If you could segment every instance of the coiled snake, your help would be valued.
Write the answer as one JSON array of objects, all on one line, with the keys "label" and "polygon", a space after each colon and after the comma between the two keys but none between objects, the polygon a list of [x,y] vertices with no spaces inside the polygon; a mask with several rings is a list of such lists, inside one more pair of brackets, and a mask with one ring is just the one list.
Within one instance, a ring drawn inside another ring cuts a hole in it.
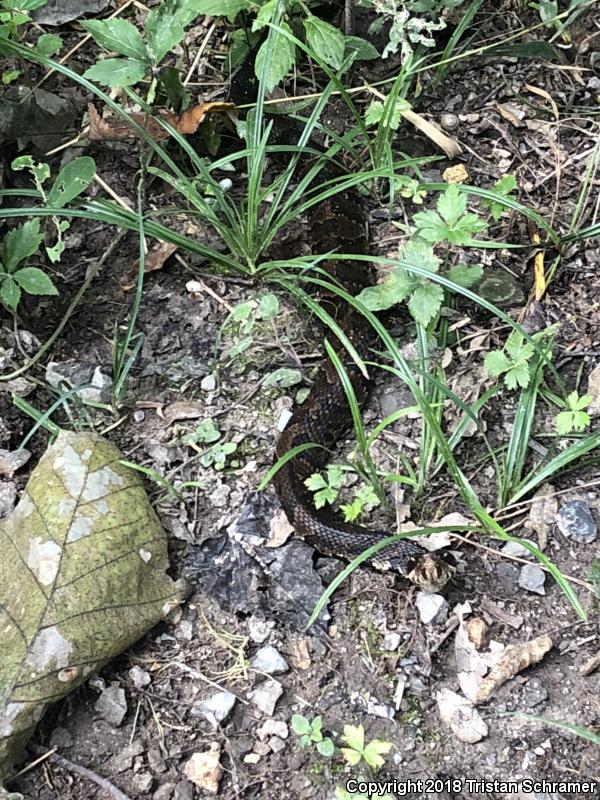
[{"label": "coiled snake", "polygon": [[[308,397],[303,404],[296,407],[288,424],[276,443],[276,458],[280,458],[299,445],[313,442],[322,446],[306,449],[289,459],[274,476],[274,484],[284,510],[296,533],[323,553],[352,559],[391,533],[384,531],[374,531],[355,524],[346,523],[328,510],[315,508],[313,498],[303,483],[306,478],[326,465],[330,450],[352,425],[352,415],[341,380],[331,359],[327,356],[321,365]],[[361,199],[357,191],[351,188],[340,192],[318,204],[310,213],[309,228],[313,253],[324,253],[334,251],[364,254],[368,252],[366,222]],[[431,553],[413,541],[403,539],[384,547],[366,562],[378,568],[396,571],[426,591],[435,591],[445,584],[455,571],[452,555],[443,552]],[[344,331],[362,358],[368,358],[377,338],[372,327],[363,315],[332,292],[325,299],[327,309]],[[373,282],[373,268],[366,262],[332,259],[318,263],[344,290],[354,295]],[[339,344],[339,352],[359,403],[364,403],[369,393],[370,383]]]}]

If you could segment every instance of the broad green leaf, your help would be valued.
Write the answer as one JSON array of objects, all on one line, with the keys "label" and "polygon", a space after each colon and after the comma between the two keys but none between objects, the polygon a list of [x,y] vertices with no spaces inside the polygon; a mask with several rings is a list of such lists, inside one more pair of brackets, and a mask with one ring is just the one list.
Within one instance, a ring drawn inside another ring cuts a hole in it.
[{"label": "broad green leaf", "polygon": [[313,719],[311,723],[311,730],[313,734],[316,732],[320,732],[322,728],[322,719],[320,715],[316,715]]},{"label": "broad green leaf", "polygon": [[0,785],[9,777],[15,761],[42,716],[49,701],[57,701],[84,683],[93,674],[139,639],[180,603],[185,589],[166,575],[168,563],[166,538],[137,473],[120,463],[121,455],[114,446],[95,434],[63,432],[42,457],[30,478],[15,511],[0,526],[0,628],[2,632],[2,657],[0,661]]},{"label": "broad green leaf", "polygon": [[513,334],[509,338],[506,345],[506,350],[512,361],[528,360],[534,355],[535,349],[533,343],[526,341],[521,334]]},{"label": "broad green leaf", "polygon": [[274,319],[279,312],[279,301],[277,295],[271,293],[267,293],[260,298],[259,307],[262,319],[266,321]]},{"label": "broad green leaf", "polygon": [[82,27],[89,32],[96,42],[108,50],[138,61],[146,62],[147,56],[146,49],[141,35],[135,26],[127,20],[119,17],[104,20],[86,20],[81,23]]},{"label": "broad green leaf", "polygon": [[24,223],[9,231],[4,238],[2,261],[5,271],[10,273],[14,272],[19,264],[37,252],[43,240],[44,235],[40,230],[40,222],[37,217]]},{"label": "broad green leaf", "polygon": [[20,300],[21,295],[21,291],[17,283],[10,276],[3,279],[0,285],[0,298],[5,305],[12,310],[15,310]]},{"label": "broad green leaf", "polygon": [[283,388],[287,388],[296,385],[302,381],[302,373],[298,369],[284,368],[282,367],[276,370],[265,378],[264,383],[265,386],[279,385]]},{"label": "broad green leaf", "polygon": [[188,0],[187,6],[193,9],[198,14],[204,14],[212,16],[225,16],[232,17],[256,4],[253,0]]},{"label": "broad green leaf", "polygon": [[394,269],[382,284],[367,287],[360,292],[356,299],[363,303],[369,309],[373,311],[386,310],[405,300],[416,285],[416,281],[407,270],[398,267]]},{"label": "broad green leaf", "polygon": [[329,758],[333,756],[335,749],[334,745],[331,739],[328,737],[317,743],[316,748],[320,755],[324,757]]},{"label": "broad green leaf", "polygon": [[181,42],[185,35],[184,19],[167,5],[163,4],[150,11],[146,20],[146,32],[148,51],[155,64],[160,64],[171,49]]},{"label": "broad green leaf", "polygon": [[45,6],[48,0],[3,0],[2,7],[8,10],[32,11]]},{"label": "broad green leaf", "polygon": [[291,719],[291,723],[293,731],[298,735],[309,735],[311,731],[311,725],[306,717],[299,714],[294,714]]},{"label": "broad green leaf", "polygon": [[384,111],[384,106],[383,102],[379,100],[375,100],[370,103],[365,114],[365,124],[368,126],[372,126],[378,124],[382,119]]},{"label": "broad green leaf", "polygon": [[95,174],[95,164],[94,159],[88,156],[83,156],[73,160],[64,166],[56,178],[47,198],[47,205],[62,208],[86,189],[93,179]]},{"label": "broad green leaf", "polygon": [[377,49],[367,40],[357,36],[345,36],[345,47],[346,53],[354,53],[357,60],[372,60],[380,58],[380,55]]},{"label": "broad green leaf", "polygon": [[42,34],[38,39],[35,46],[36,51],[42,55],[48,57],[55,55],[60,51],[63,43],[61,37],[55,34]]},{"label": "broad green leaf", "polygon": [[453,282],[463,287],[468,288],[470,287],[480,280],[483,274],[483,269],[482,265],[472,265],[458,264],[448,270],[446,277]]},{"label": "broad green leaf", "polygon": [[446,239],[448,229],[445,223],[437,212],[432,210],[427,210],[413,214],[413,222],[417,228],[419,236],[429,242],[434,243],[440,242]]},{"label": "broad green leaf", "polygon": [[304,19],[304,28],[308,46],[312,49],[317,57],[324,62],[335,69],[340,69],[343,63],[345,44],[344,36],[339,29],[312,14]]},{"label": "broad green leaf", "polygon": [[556,415],[555,421],[557,432],[561,435],[567,435],[575,431],[582,431],[590,424],[590,417],[588,413],[584,411],[563,411]]},{"label": "broad green leaf", "polygon": [[438,312],[443,302],[444,292],[442,286],[436,283],[429,282],[427,283],[422,283],[413,290],[408,302],[408,307],[411,314],[417,322],[426,328]]},{"label": "broad green leaf", "polygon": [[14,272],[12,276],[24,291],[32,295],[58,295],[58,292],[52,281],[48,275],[40,269],[36,267],[25,267]]},{"label": "broad green leaf", "polygon": [[[292,68],[295,62],[295,44],[281,33],[263,42],[257,53],[255,61],[255,75],[261,81],[265,70],[264,78],[266,91],[270,92],[279,84]],[[291,29],[287,23],[283,22],[280,27],[291,34]]]},{"label": "broad green leaf", "polygon": [[518,385],[522,388],[527,388],[530,381],[530,371],[527,363],[523,362],[514,365],[506,372],[504,380],[508,388],[512,390],[516,389]]},{"label": "broad green leaf", "polygon": [[133,85],[142,80],[146,72],[146,64],[140,61],[127,58],[106,58],[93,65],[84,73],[84,77],[110,87],[121,87]]},{"label": "broad green leaf", "polygon": [[267,0],[258,11],[252,25],[252,31],[255,32],[262,30],[266,25],[274,21],[280,0]]}]

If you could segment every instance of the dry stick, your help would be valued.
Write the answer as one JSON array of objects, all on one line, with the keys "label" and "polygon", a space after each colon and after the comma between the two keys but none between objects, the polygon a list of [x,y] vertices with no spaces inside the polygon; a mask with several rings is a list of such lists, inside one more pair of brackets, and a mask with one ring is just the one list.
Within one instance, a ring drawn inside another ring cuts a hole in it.
[{"label": "dry stick", "polygon": [[[501,559],[506,559],[518,562],[525,565],[531,564],[531,561],[521,557],[495,550],[495,549],[481,543],[474,539],[469,539],[458,534],[449,532],[449,536],[462,542],[479,548]],[[571,582],[580,585],[589,591],[595,593],[594,587],[589,583],[581,579],[562,573],[562,577]],[[544,571],[550,573],[549,569],[542,565],[537,565]]]},{"label": "dry stick", "polygon": [[213,22],[207,32],[197,52],[193,62],[183,82],[183,86],[187,86],[190,81],[207,46],[216,28],[216,23]]},{"label": "dry stick", "polygon": [[117,234],[107,249],[100,258],[92,263],[88,268],[85,279],[69,305],[65,314],[57,327],[48,339],[29,361],[14,371],[0,375],[0,382],[10,381],[26,372],[39,361],[54,343],[61,333],[70,318],[74,312],[81,299],[98,273],[104,262],[112,255],[113,251],[127,232],[121,229]]},{"label": "dry stick", "polygon": [[122,792],[108,780],[87,768],[73,762],[53,752],[49,757],[50,761],[56,764],[69,772],[74,773],[96,784],[114,800],[130,800],[130,798]]}]

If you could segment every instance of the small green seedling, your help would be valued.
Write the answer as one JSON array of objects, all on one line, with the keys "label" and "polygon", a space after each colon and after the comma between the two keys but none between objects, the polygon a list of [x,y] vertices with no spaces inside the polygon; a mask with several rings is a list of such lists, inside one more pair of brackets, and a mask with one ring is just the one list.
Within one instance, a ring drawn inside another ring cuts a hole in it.
[{"label": "small green seedling", "polygon": [[[497,181],[493,188],[495,193],[505,198],[510,197],[517,187],[517,181],[514,175],[504,175],[504,176]],[[483,202],[484,207],[488,208],[494,221],[498,221],[506,207],[499,201],[485,198]]]},{"label": "small green seedling", "polygon": [[314,504],[317,509],[323,508],[325,505],[334,503],[338,495],[340,489],[344,481],[344,472],[341,467],[334,465],[328,465],[325,476],[320,473],[315,473],[308,477],[304,482],[306,487],[310,490],[314,492]]},{"label": "small green seedling", "polygon": [[392,746],[391,742],[378,739],[374,739],[367,743],[365,741],[365,731],[362,725],[354,726],[345,724],[342,739],[346,743],[347,747],[341,749],[341,753],[345,759],[351,766],[356,766],[363,760],[367,765],[373,769],[379,769],[385,762],[383,756],[389,753]]},{"label": "small green seedling", "polygon": [[[46,5],[47,0],[0,0],[0,54],[2,54],[2,38],[18,41],[22,38],[20,29],[33,22],[30,13]],[[50,57],[59,52],[62,46],[62,39],[59,35],[46,33],[39,36],[33,49],[42,56]],[[23,71],[19,69],[10,69],[1,73],[1,80],[4,85],[8,85],[17,79]]]},{"label": "small green seedling", "polygon": [[585,409],[589,406],[593,399],[591,395],[585,395],[580,398],[576,390],[569,394],[564,402],[567,410],[557,414],[555,421],[556,427],[559,435],[564,436],[568,435],[575,431],[580,432],[584,430],[590,423],[590,417]]},{"label": "small green seedling", "polygon": [[57,295],[58,292],[50,277],[38,267],[28,265],[29,259],[37,253],[44,237],[40,229],[39,219],[35,218],[20,225],[8,232],[4,238],[0,268],[0,298],[6,307],[12,310],[17,308],[23,291],[31,295]]},{"label": "small green seedling", "polygon": [[341,505],[341,509],[343,513],[346,522],[354,522],[363,515],[365,511],[369,511],[374,507],[380,504],[380,501],[372,486],[368,485],[360,488],[356,493],[354,498],[350,504]]},{"label": "small green seedling", "polygon": [[237,448],[237,444],[232,442],[225,442],[224,444],[216,443],[200,456],[199,460],[202,465],[208,467],[212,465],[217,470],[222,470],[225,466],[227,458],[235,452]]},{"label": "small green seedling", "polygon": [[320,716],[315,716],[311,722],[304,715],[294,714],[291,720],[292,728],[296,734],[300,737],[300,747],[307,747],[314,745],[319,754],[325,757],[329,758],[333,756],[335,748],[331,738],[322,736],[322,720]]},{"label": "small green seedling", "polygon": [[484,363],[488,374],[492,377],[498,377],[502,374],[506,387],[514,391],[518,386],[524,389],[530,384],[530,367],[529,363],[535,352],[534,344],[525,340],[521,333],[513,332],[507,341],[503,351],[499,350],[492,351],[486,355]]},{"label": "small green seedling", "polygon": [[451,184],[439,197],[436,204],[437,210],[426,210],[415,214],[413,218],[419,237],[428,242],[433,243],[445,242],[457,245],[464,245],[469,243],[474,235],[487,229],[487,223],[476,214],[467,211],[467,194],[460,191],[457,184]]},{"label": "small green seedling", "polygon": [[211,418],[206,418],[200,422],[192,433],[187,435],[184,440],[184,444],[207,443],[216,442],[221,438],[221,432]]}]

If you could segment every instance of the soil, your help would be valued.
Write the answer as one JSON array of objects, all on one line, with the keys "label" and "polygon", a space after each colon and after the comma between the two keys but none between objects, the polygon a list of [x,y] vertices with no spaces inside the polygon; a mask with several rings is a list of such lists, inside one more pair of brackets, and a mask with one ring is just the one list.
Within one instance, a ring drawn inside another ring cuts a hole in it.
[{"label": "soil", "polygon": [[[131,800],[190,800],[215,796],[193,785],[184,772],[191,755],[218,748],[223,769],[218,798],[332,798],[349,777],[371,773],[301,745],[291,726],[292,714],[322,717],[323,732],[338,745],[345,725],[363,725],[367,742],[377,737],[392,744],[378,779],[399,781],[395,796],[416,798],[593,797],[600,791],[600,746],[543,720],[556,720],[600,733],[599,671],[584,675],[580,667],[600,650],[599,608],[586,580],[598,544],[578,544],[550,525],[544,554],[565,574],[584,582],[572,585],[589,618],[583,622],[550,576],[541,595],[518,586],[521,563],[500,553],[501,544],[491,539],[452,540],[460,571],[444,592],[448,607],[427,625],[420,619],[415,589],[394,576],[359,568],[337,590],[316,625],[305,631],[306,620],[321,592],[344,565],[291,538],[280,549],[265,546],[266,532],[279,509],[270,489],[259,497],[254,490],[271,465],[278,422],[320,361],[321,330],[279,292],[280,312],[272,322],[256,320],[251,346],[238,357],[227,354],[244,334],[224,324],[232,307],[272,290],[250,280],[218,276],[210,264],[182,253],[147,278],[137,328],[145,337],[118,416],[74,403],[52,417],[62,427],[95,427],[118,445],[127,458],[162,475],[176,487],[193,480],[176,498],[155,482],[147,486],[170,540],[173,573],[187,575],[192,594],[175,616],[49,712],[31,743],[31,760],[50,750],[108,780]],[[489,188],[507,172],[517,177],[519,201],[565,233],[582,198],[579,228],[597,221],[598,181],[595,171],[582,195],[583,178],[597,142],[598,22],[592,9],[573,25],[562,63],[497,56],[456,62],[438,80],[435,72],[423,72],[415,109],[434,122],[453,113],[471,185]],[[568,389],[583,392],[600,355],[600,260],[595,239],[568,244],[542,302],[529,301],[524,318],[532,331],[558,323],[553,363]],[[36,409],[47,409],[54,397],[45,384],[47,362],[111,373],[113,336],[127,324],[133,294],[122,290],[138,252],[135,234],[119,241],[44,363],[27,373],[28,385],[18,387]],[[476,744],[463,742],[441,718],[437,704],[442,690],[459,691],[456,657],[457,608],[486,624],[488,639],[506,646],[549,635],[554,645],[543,659],[503,684],[479,710],[488,731]],[[19,347],[31,354],[59,322],[88,267],[110,247],[116,232],[108,226],[75,219],[67,235],[67,248],[54,276],[61,294],[57,301],[25,302],[21,311]],[[445,362],[449,387],[467,402],[491,385],[482,366],[485,353],[503,344],[507,326],[462,300],[448,313],[457,338]],[[64,763],[48,757],[9,786],[39,800],[104,800],[111,794]],[[511,272],[527,296],[534,280],[530,231],[520,215],[505,214],[490,231],[490,238],[524,246],[478,252],[484,266]],[[390,497],[399,522],[430,523],[466,511],[449,478],[440,471],[412,505],[409,491]],[[130,144],[86,146],[100,176],[125,201],[135,206],[135,174],[140,164]],[[477,14],[473,47],[537,22],[533,12],[518,4],[486,2]],[[371,238],[375,254],[397,254],[405,222],[418,208],[405,200],[392,209],[370,199]],[[399,449],[410,457],[418,453],[419,423],[409,415],[390,427],[372,450],[379,469],[397,472]],[[272,715],[260,711],[249,694],[268,679],[249,663],[264,644],[272,644],[287,661],[288,670],[273,677],[282,690]],[[495,507],[494,472],[476,438],[467,438],[457,451],[459,463],[490,510]],[[599,521],[598,468],[584,463],[552,483],[560,503],[582,498]],[[205,445],[185,443],[198,424],[197,410],[238,447],[221,470],[200,464]],[[403,385],[383,372],[364,419],[369,427],[412,400]],[[495,447],[505,441],[516,412],[514,394],[502,391],[481,416]],[[0,445],[15,450],[33,424],[2,387]],[[515,794],[499,786],[469,787],[466,780],[595,781],[595,791],[564,791],[548,786]],[[129,709],[121,726],[111,724],[94,708],[103,686],[124,687]],[[198,703],[224,689],[237,697],[231,715],[215,727],[198,713]],[[552,406],[539,407],[531,443],[531,466],[552,447]],[[526,504],[512,510],[510,533],[540,543]],[[20,491],[49,437],[39,429],[27,444],[33,459],[12,479]],[[398,149],[409,140],[411,154],[432,155],[433,144],[405,124],[398,133]],[[4,373],[22,362],[9,319],[2,332]],[[263,383],[266,376],[281,368],[301,369],[302,383],[287,388]],[[44,87],[62,96],[68,91],[81,116],[89,99],[55,75]],[[158,209],[175,201],[158,180],[149,189],[148,202]],[[390,323],[409,353],[413,338],[407,315]],[[425,169],[425,180],[439,183],[449,162],[433,159]],[[368,65],[363,77],[374,81],[394,64]],[[215,241],[200,220],[188,221],[200,241]],[[94,58],[90,44],[73,61],[81,69]],[[279,735],[262,731],[269,719],[285,723]],[[189,405],[188,413],[172,421],[175,401]],[[378,510],[374,517],[393,527],[393,512]],[[210,100],[224,97],[224,86],[208,87]],[[210,81],[215,73],[208,54],[201,62]],[[190,39],[198,45],[207,28],[199,26]],[[233,191],[243,191],[243,176],[235,174]],[[242,528],[245,548],[232,536]],[[516,319],[525,305],[508,308]],[[336,123],[335,104],[326,121]],[[547,268],[557,253],[546,251]],[[424,203],[433,208],[435,192]]]}]

